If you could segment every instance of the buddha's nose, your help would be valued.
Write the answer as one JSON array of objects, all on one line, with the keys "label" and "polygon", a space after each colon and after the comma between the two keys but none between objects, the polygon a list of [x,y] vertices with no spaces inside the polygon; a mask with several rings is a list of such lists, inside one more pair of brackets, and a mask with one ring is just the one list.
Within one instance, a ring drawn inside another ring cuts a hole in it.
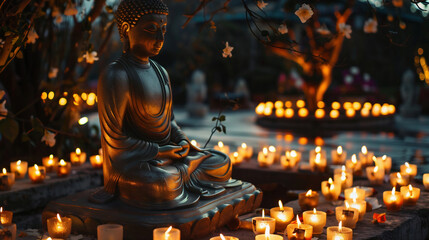
[{"label": "buddha's nose", "polygon": [[164,40],[164,33],[162,31],[158,31],[156,36],[156,40],[160,42],[163,42]]}]

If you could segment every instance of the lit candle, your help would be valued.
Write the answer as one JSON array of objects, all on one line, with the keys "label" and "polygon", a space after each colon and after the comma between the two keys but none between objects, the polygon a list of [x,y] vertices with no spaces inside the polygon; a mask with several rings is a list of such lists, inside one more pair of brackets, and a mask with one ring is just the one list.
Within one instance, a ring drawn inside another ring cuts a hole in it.
[{"label": "lit candle", "polygon": [[413,188],[411,184],[407,186],[403,186],[400,188],[400,192],[403,198],[403,201],[405,205],[415,205],[417,202],[420,196],[420,189],[415,187]]},{"label": "lit candle", "polygon": [[294,214],[293,213],[293,208],[288,207],[284,207],[281,200],[279,200],[279,207],[275,207],[270,209],[270,216],[276,220],[275,223],[275,228],[277,232],[282,231],[282,233],[293,218]]},{"label": "lit candle", "polygon": [[271,153],[269,153],[268,148],[264,147],[262,151],[258,153],[258,157],[257,159],[261,167],[268,167],[272,165],[274,161],[274,155]]},{"label": "lit candle", "polygon": [[299,204],[301,208],[302,211],[309,210],[310,210],[317,207],[319,202],[319,195],[316,191],[312,191],[311,188],[309,191],[305,192],[299,194]]},{"label": "lit candle", "polygon": [[[17,228],[16,224],[11,223],[13,224],[3,225],[1,227],[0,232],[7,233],[6,236],[2,235],[3,238],[1,239],[8,240],[13,240],[17,239]],[[10,233],[10,235],[8,234]],[[9,235],[9,238],[8,236]]]},{"label": "lit candle", "polygon": [[122,240],[123,238],[123,226],[119,224],[103,224],[97,226],[97,240],[117,240],[115,239]]},{"label": "lit candle", "polygon": [[312,226],[313,228],[313,234],[321,234],[323,231],[323,229],[326,224],[326,212],[320,211],[316,211],[316,208],[315,208],[311,211],[305,211],[303,214],[303,219],[305,224],[308,224]]},{"label": "lit candle", "polygon": [[367,177],[371,184],[376,185],[381,185],[383,184],[385,172],[384,169],[379,169],[379,168],[378,164],[377,166],[373,167],[375,166],[367,167],[366,169]]},{"label": "lit candle", "polygon": [[392,172],[394,173],[390,173],[390,182],[392,186],[392,187],[396,187],[398,188],[402,186],[407,186],[409,183],[409,175],[404,175],[404,176],[399,172]]},{"label": "lit candle", "polygon": [[71,164],[70,162],[66,162],[62,159],[61,159],[58,165],[57,172],[57,176],[60,177],[65,177],[69,175],[71,171]]},{"label": "lit candle", "polygon": [[6,169],[7,168],[3,168],[2,173],[0,173],[0,191],[5,191],[10,190],[12,186],[15,182],[15,173],[8,173]]},{"label": "lit candle", "polygon": [[275,229],[275,225],[276,221],[274,218],[269,217],[265,217],[265,214],[263,209],[262,212],[262,217],[256,217],[252,218],[252,222],[253,232],[256,234],[261,234],[265,233],[267,226],[270,228],[270,233],[274,233]]},{"label": "lit candle", "polygon": [[365,196],[366,194],[364,189],[354,187],[352,188],[345,189],[344,193],[345,197],[346,200],[351,199],[361,200],[365,200]]},{"label": "lit candle", "polygon": [[36,163],[33,167],[29,167],[28,172],[29,177],[32,182],[35,183],[42,183],[44,180],[46,176],[46,172],[45,167],[39,167]]},{"label": "lit candle", "polygon": [[288,225],[286,229],[287,235],[289,240],[311,240],[312,238],[313,232],[313,228],[311,225],[305,224],[301,224],[301,223],[297,214],[296,222],[298,223],[292,223]]},{"label": "lit candle", "polygon": [[386,206],[387,210],[394,211],[400,210],[402,208],[403,202],[403,198],[400,192],[396,192],[396,188],[394,187],[393,186],[392,191],[384,191],[383,194],[383,201]]},{"label": "lit candle", "polygon": [[243,161],[243,157],[237,152],[235,152],[231,154],[230,153],[229,157],[231,161],[232,164],[234,165],[238,165],[242,163]]},{"label": "lit candle", "polygon": [[281,147],[277,147],[277,148],[273,146],[269,146],[268,149],[269,153],[267,154],[272,154],[274,158],[274,162],[279,162],[281,153],[280,154],[281,150]]},{"label": "lit candle", "polygon": [[283,240],[283,237],[279,235],[271,234],[270,231],[270,226],[267,226],[265,230],[265,232],[264,234],[260,234],[255,236],[255,240]]},{"label": "lit candle", "polygon": [[341,182],[338,181],[336,182],[333,181],[330,177],[328,181],[322,181],[321,185],[321,189],[322,193],[327,201],[336,201],[341,193]]},{"label": "lit candle", "polygon": [[350,208],[348,202],[345,202],[345,207],[343,206],[336,207],[336,218],[338,222],[342,221],[343,225],[346,227],[348,227],[354,229],[359,218],[359,210],[354,208]]},{"label": "lit candle", "polygon": [[55,169],[58,163],[58,157],[54,157],[51,153],[51,155],[47,157],[43,157],[42,160],[43,166],[45,167],[47,172],[51,172],[55,171]]},{"label": "lit candle", "polygon": [[20,179],[24,178],[27,172],[28,166],[28,162],[19,160],[15,162],[11,162],[10,165],[11,172],[15,173],[15,177],[16,179]]},{"label": "lit candle", "polygon": [[158,228],[154,229],[153,232],[153,240],[180,240],[180,230],[171,226],[170,227]]},{"label": "lit candle", "polygon": [[253,147],[249,146],[248,147],[246,143],[242,143],[241,146],[239,146],[237,150],[241,157],[242,155],[243,159],[247,160],[251,158],[253,154]]},{"label": "lit candle", "polygon": [[344,164],[345,160],[347,156],[347,152],[343,150],[342,146],[338,146],[336,150],[333,150],[331,151],[332,163],[338,165]]},{"label": "lit candle", "polygon": [[210,240],[239,240],[238,238],[230,236],[225,236],[222,234],[219,235],[221,236],[218,236],[210,238]]},{"label": "lit candle", "polygon": [[54,238],[60,238],[65,239],[70,235],[71,231],[72,223],[71,218],[65,217],[61,217],[58,213],[56,217],[49,218],[47,221],[47,227],[49,235]]},{"label": "lit candle", "polygon": [[351,158],[351,160],[347,160],[346,163],[346,168],[351,169],[353,173],[353,175],[360,176],[361,176],[363,172],[362,171],[362,166],[361,162],[357,160],[356,155],[357,154],[353,154]]},{"label": "lit candle", "polygon": [[[192,145],[199,148],[200,146],[200,144],[195,140],[191,140],[190,144],[191,142],[191,146]],[[99,155],[101,155],[100,153]]]},{"label": "lit candle", "polygon": [[224,144],[221,140],[220,142],[219,140],[218,145],[214,146],[214,149],[221,152],[226,153],[224,154],[228,155],[230,150],[229,151],[229,146],[225,145]]},{"label": "lit candle", "polygon": [[353,184],[353,174],[351,169],[345,169],[347,168],[343,165],[340,169],[338,168],[334,170],[334,181],[336,182],[340,182],[341,184],[341,189],[342,191],[347,188],[351,187]]},{"label": "lit candle", "polygon": [[75,166],[79,166],[86,162],[86,153],[81,151],[81,149],[80,148],[76,148],[75,152],[71,152],[70,155],[70,160],[72,165]]},{"label": "lit candle", "polygon": [[349,208],[354,208],[358,210],[359,212],[359,221],[362,220],[366,212],[366,201],[362,200],[350,199],[344,201],[345,205],[346,203],[351,207]]},{"label": "lit candle", "polygon": [[372,164],[372,158],[374,155],[374,153],[368,151],[366,145],[362,146],[361,151],[359,154],[359,158],[363,166],[367,166]]},{"label": "lit candle", "polygon": [[429,190],[429,173],[425,173],[424,175],[423,173],[423,183],[424,185],[426,190]]},{"label": "lit candle", "polygon": [[310,155],[309,160],[310,166],[313,172],[314,171],[324,172],[327,164],[326,155],[326,151],[324,150],[319,146],[318,145],[315,149],[310,151]]},{"label": "lit candle", "polygon": [[410,178],[410,180],[414,179],[414,178],[417,174],[417,165],[413,164],[409,164],[408,162],[405,162],[405,164],[400,166],[400,172],[402,176],[408,175]]},{"label": "lit candle", "polygon": [[283,155],[280,157],[280,161],[283,168],[287,170],[294,169],[296,169],[297,168],[301,158],[301,153],[294,150],[289,151],[289,150],[285,152],[285,155]]},{"label": "lit candle", "polygon": [[340,220],[338,228],[337,226],[332,226],[327,228],[327,240],[352,240],[353,236],[353,230],[350,228],[346,227],[342,227],[342,223]]},{"label": "lit candle", "polygon": [[90,157],[90,162],[93,168],[102,168],[103,164],[103,160],[102,156],[98,155],[94,155]]},{"label": "lit candle", "polygon": [[0,221],[1,225],[8,225],[12,224],[13,214],[13,212],[9,211],[7,211],[3,210],[3,207],[0,207]]},{"label": "lit candle", "polygon": [[385,155],[381,156],[383,157],[377,157],[376,160],[376,165],[383,166],[384,169],[386,174],[389,174],[392,166],[392,161],[391,157],[389,157]]}]

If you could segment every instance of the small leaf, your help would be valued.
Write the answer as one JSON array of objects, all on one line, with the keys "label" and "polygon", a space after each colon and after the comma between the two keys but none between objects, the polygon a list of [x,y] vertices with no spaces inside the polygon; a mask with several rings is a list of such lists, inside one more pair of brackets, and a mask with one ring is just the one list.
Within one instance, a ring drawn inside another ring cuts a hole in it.
[{"label": "small leaf", "polygon": [[19,131],[19,126],[18,122],[10,118],[6,118],[0,121],[0,133],[9,141],[13,143],[18,135]]},{"label": "small leaf", "polygon": [[218,132],[222,132],[222,130],[220,126],[217,126],[216,129]]},{"label": "small leaf", "polygon": [[219,118],[219,119],[221,122],[226,120],[226,119],[225,115],[221,115]]},{"label": "small leaf", "polygon": [[224,133],[225,135],[226,133],[226,128],[223,124],[222,127],[222,129]]},{"label": "small leaf", "polygon": [[213,117],[212,120],[212,121],[216,121],[217,119],[217,117]]}]

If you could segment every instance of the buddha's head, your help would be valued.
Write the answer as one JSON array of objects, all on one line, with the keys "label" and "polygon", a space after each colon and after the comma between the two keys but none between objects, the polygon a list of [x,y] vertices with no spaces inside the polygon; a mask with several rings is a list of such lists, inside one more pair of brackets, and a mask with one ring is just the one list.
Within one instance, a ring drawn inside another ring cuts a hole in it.
[{"label": "buddha's head", "polygon": [[116,20],[121,38],[124,43],[124,50],[130,52],[136,56],[143,59],[157,55],[160,51],[164,42],[164,35],[166,31],[168,10],[167,6],[160,0],[122,0],[115,13],[115,20]]}]

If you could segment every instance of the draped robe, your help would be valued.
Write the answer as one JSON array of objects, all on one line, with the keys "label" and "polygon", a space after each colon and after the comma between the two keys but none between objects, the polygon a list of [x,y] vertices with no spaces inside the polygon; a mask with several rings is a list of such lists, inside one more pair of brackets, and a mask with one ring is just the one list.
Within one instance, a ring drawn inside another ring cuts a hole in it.
[{"label": "draped robe", "polygon": [[[176,145],[183,140],[189,142],[188,138],[176,124],[172,110],[172,98],[170,82],[166,71],[158,64],[150,59],[149,64],[145,64],[128,54],[124,54],[116,61],[111,64],[99,79],[98,88],[98,107],[101,130],[101,139],[104,161],[103,165],[104,183],[104,189],[109,193],[118,195],[124,202],[139,207],[155,209],[168,209],[192,205],[196,203],[200,197],[208,197],[217,195],[223,192],[225,187],[231,187],[239,185],[230,179],[232,167],[229,159],[225,154],[212,150],[201,150],[191,145],[189,155],[180,159],[156,159],[159,146],[168,145]],[[188,172],[190,158],[202,158],[203,160],[193,172]]]}]

